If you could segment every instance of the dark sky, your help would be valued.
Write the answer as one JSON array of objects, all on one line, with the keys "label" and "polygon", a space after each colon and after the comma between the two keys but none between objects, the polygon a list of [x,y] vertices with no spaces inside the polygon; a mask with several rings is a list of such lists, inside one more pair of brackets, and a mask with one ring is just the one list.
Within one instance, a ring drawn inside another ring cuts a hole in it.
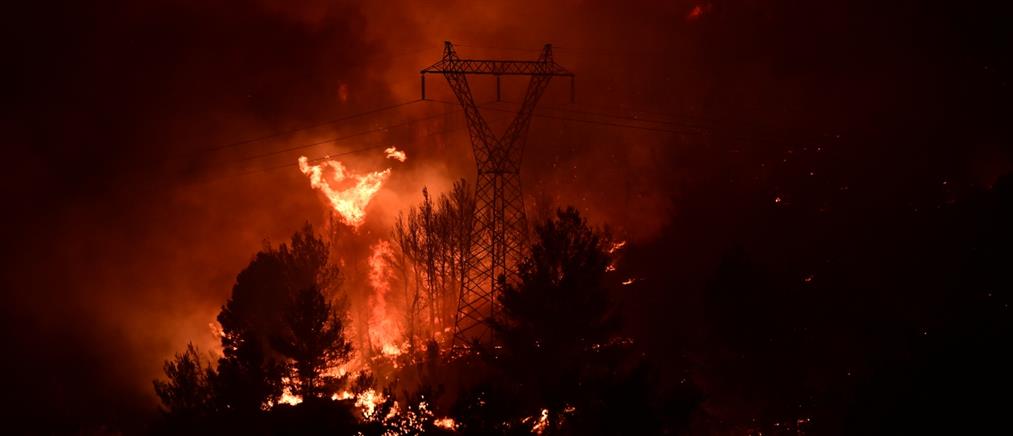
[{"label": "dark sky", "polygon": [[[546,41],[556,45],[556,60],[577,74],[577,105],[568,105],[568,85],[555,82],[542,101],[541,112],[598,123],[535,118],[525,156],[524,181],[530,203],[574,204],[633,243],[625,262],[641,282],[622,298],[630,329],[639,335],[676,381],[687,367],[709,395],[708,411],[733,421],[764,413],[786,418],[760,398],[776,387],[734,382],[737,378],[779,380],[780,375],[720,372],[738,344],[796,336],[774,328],[766,337],[730,339],[720,328],[733,311],[715,293],[719,264],[756,269],[772,290],[812,283],[820,294],[764,296],[761,301],[791,301],[806,320],[816,339],[800,366],[809,372],[797,385],[799,398],[851,387],[834,376],[872,366],[895,332],[928,328],[945,303],[915,291],[938,278],[928,264],[905,258],[911,250],[939,248],[925,236],[956,234],[948,220],[912,214],[961,205],[989,192],[1011,168],[1010,10],[999,2],[690,1],[426,2],[258,1],[111,1],[19,6],[4,13],[5,72],[3,201],[2,338],[5,343],[5,391],[29,411],[42,402],[59,422],[132,426],[156,407],[150,384],[164,360],[191,340],[203,346],[213,342],[208,325],[227,296],[235,275],[266,240],[281,241],[304,222],[322,223],[325,209],[293,165],[299,155],[315,156],[395,143],[410,154],[377,199],[367,231],[379,234],[424,185],[439,190],[474,171],[461,117],[443,104],[425,102],[264,141],[234,143],[418,98],[418,69],[438,60],[444,39],[455,41],[462,57],[535,58]],[[434,115],[432,120],[287,152],[279,150]],[[587,111],[666,121],[649,129],[608,127],[601,123],[646,124],[594,116]],[[377,152],[348,155],[348,164],[371,171],[389,166]],[[474,81],[478,101],[491,100],[492,83]],[[518,101],[523,81],[505,84],[506,101]],[[451,100],[445,84],[432,80],[430,97]],[[773,318],[794,316],[771,309]]]}]

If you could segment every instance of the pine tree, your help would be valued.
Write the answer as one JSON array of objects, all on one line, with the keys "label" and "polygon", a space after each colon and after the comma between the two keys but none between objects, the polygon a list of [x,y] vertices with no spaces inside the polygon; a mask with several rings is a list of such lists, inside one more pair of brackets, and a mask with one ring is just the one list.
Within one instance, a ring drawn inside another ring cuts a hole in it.
[{"label": "pine tree", "polygon": [[163,410],[170,418],[183,421],[190,421],[205,417],[214,411],[212,400],[212,389],[210,381],[215,375],[215,370],[209,365],[203,366],[197,349],[192,343],[188,343],[186,350],[182,353],[177,353],[174,359],[165,362],[163,367],[167,380],[157,380],[153,382],[156,394],[162,402]]},{"label": "pine tree", "polygon": [[574,208],[557,211],[556,217],[536,227],[536,239],[529,257],[519,267],[519,283],[506,283],[500,297],[502,314],[489,321],[503,347],[495,355],[494,364],[513,382],[518,399],[538,420],[544,408],[548,429],[558,428],[572,410],[587,412],[601,396],[600,389],[612,375],[619,325],[617,315],[611,306],[609,293],[612,279],[605,272],[612,259],[609,254],[610,238],[606,232],[592,229]]},{"label": "pine tree", "polygon": [[333,391],[342,380],[334,376],[324,375],[327,370],[349,360],[352,350],[351,343],[345,339],[343,319],[317,287],[308,287],[296,292],[292,297],[285,312],[285,334],[278,336],[274,343],[279,352],[290,360],[289,371],[294,381],[293,392],[301,396],[305,400],[324,397],[328,393]]}]

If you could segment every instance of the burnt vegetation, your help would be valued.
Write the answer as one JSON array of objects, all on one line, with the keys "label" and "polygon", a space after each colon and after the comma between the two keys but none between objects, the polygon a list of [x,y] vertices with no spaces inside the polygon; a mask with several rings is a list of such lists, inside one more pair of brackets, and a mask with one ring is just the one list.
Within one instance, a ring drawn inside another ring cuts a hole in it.
[{"label": "burnt vegetation", "polygon": [[[503,434],[626,434],[633,429],[642,434],[672,433],[684,429],[700,396],[690,386],[661,390],[653,382],[655,371],[630,337],[622,333],[620,315],[612,297],[621,285],[613,269],[615,244],[607,230],[593,228],[574,208],[568,208],[535,226],[530,255],[520,267],[519,281],[506,283],[499,301],[502,309],[487,322],[498,338],[495,345],[475,343],[463,350],[452,350],[430,330],[419,348],[396,358],[405,366],[392,377],[377,378],[366,369],[353,375],[333,371],[349,361],[354,351],[349,340],[339,272],[329,261],[329,246],[308,225],[279,247],[266,246],[237,277],[232,296],[220,312],[222,355],[215,365],[192,344],[165,365],[165,379],[153,382],[164,411],[155,432],[169,434],[217,431],[263,434],[416,434],[420,433]],[[424,190],[422,203],[397,221],[394,232],[402,275],[409,272],[404,288],[410,324],[418,313],[439,314],[436,302],[459,287],[471,204],[466,185],[460,181],[449,196],[441,196],[435,204]],[[424,330],[416,327],[405,329],[405,342],[422,342]]]},{"label": "burnt vegetation", "polygon": [[[892,273],[902,274],[919,265],[935,265],[937,280],[921,282],[923,296],[949,304],[948,316],[928,324],[930,306],[910,305],[909,321],[877,316],[861,325],[846,323],[868,309],[862,301],[838,301],[832,310],[812,295],[857,285],[844,279],[858,266],[823,265],[809,273],[807,259],[758,258],[754,244],[742,243],[730,247],[704,287],[705,342],[667,346],[685,357],[677,367],[659,365],[657,342],[630,327],[629,293],[676,286],[674,282],[632,284],[624,279],[654,267],[647,261],[638,262],[638,247],[621,247],[608,230],[594,227],[572,207],[534,225],[530,248],[516,281],[504,282],[499,311],[486,322],[496,335],[496,344],[474,343],[464,352],[447,349],[448,341],[419,319],[440,319],[440,299],[450,299],[459,285],[469,198],[463,181],[435,201],[424,191],[421,203],[397,220],[392,234],[397,246],[389,260],[405,280],[390,293],[401,294],[407,311],[403,340],[414,345],[396,359],[395,372],[372,373],[368,364],[355,374],[334,372],[353,357],[340,271],[330,262],[331,247],[308,225],[279,247],[266,246],[237,277],[233,293],[220,312],[222,356],[215,362],[191,344],[164,365],[165,378],[153,383],[163,411],[155,433],[356,434],[695,434],[717,428],[778,434],[883,434],[921,428],[917,417],[929,410],[937,416],[933,428],[985,430],[995,425],[1004,403],[997,399],[1011,384],[1004,372],[1010,361],[996,345],[1009,335],[1009,276],[1003,272],[1010,261],[1011,178],[1005,177],[988,190],[911,218],[909,246],[890,251],[907,257]],[[709,396],[730,393],[760,405],[755,422],[722,422],[703,407]],[[879,358],[862,364],[838,351],[837,345],[862,339]],[[957,236],[941,235],[928,242],[914,237],[956,225],[975,230]],[[893,281],[868,268],[861,272],[883,280],[866,285],[872,293]],[[776,209],[770,217],[790,222],[798,210]],[[963,419],[979,411],[985,414],[973,423]],[[298,395],[300,403],[285,402],[285,395]],[[878,341],[860,338],[867,334],[883,335]],[[676,329],[676,322],[656,328]]]}]

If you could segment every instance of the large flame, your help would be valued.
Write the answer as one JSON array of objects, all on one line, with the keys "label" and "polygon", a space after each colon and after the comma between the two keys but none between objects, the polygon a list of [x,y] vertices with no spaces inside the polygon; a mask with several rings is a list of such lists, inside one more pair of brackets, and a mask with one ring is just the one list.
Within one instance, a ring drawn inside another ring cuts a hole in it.
[{"label": "large flame", "polygon": [[[298,160],[300,171],[309,177],[312,187],[321,191],[327,198],[335,211],[344,223],[356,228],[362,224],[365,218],[365,208],[380,189],[391,172],[389,168],[381,171],[377,171],[361,175],[352,174],[340,161],[328,159],[319,164],[310,164],[308,158],[301,155]],[[329,171],[332,175],[328,178],[324,173]],[[344,184],[344,189],[338,188]]]},{"label": "large flame", "polygon": [[399,345],[401,333],[393,315],[389,313],[386,297],[390,289],[390,283],[392,271],[389,259],[393,256],[393,251],[389,241],[381,240],[371,247],[371,254],[368,261],[370,268],[369,281],[374,290],[374,294],[370,297],[371,313],[369,337],[372,344],[381,347],[382,354],[389,356],[395,356],[401,354],[403,348]]}]

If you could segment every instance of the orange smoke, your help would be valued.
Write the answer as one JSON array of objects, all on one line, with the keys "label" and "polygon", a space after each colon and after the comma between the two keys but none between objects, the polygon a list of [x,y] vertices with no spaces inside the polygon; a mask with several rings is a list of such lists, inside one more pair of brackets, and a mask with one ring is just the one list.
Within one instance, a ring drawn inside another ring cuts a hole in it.
[{"label": "orange smoke", "polygon": [[[344,223],[356,228],[362,224],[365,218],[365,208],[380,189],[390,174],[390,169],[359,175],[350,173],[340,161],[326,159],[320,164],[310,164],[308,158],[301,155],[298,160],[300,171],[309,177],[312,187],[321,191],[327,198],[335,211]],[[406,158],[405,153],[390,146],[385,153],[388,158],[392,157],[403,162]],[[325,172],[333,173],[330,177],[325,177]]]}]

